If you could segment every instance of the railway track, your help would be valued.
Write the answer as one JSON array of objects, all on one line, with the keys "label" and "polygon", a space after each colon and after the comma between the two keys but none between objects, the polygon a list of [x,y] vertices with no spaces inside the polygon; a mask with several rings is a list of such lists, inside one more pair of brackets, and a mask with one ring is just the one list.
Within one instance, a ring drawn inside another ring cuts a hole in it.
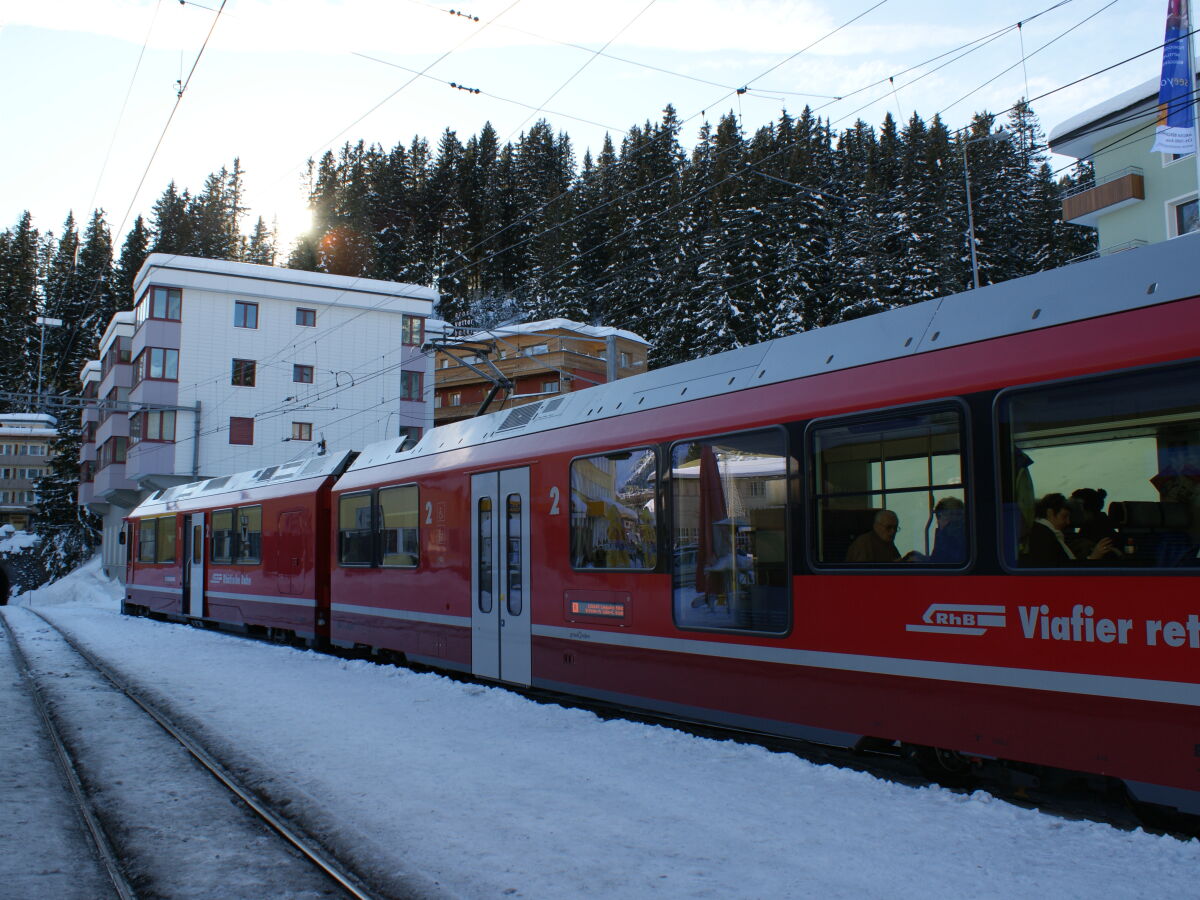
[{"label": "railway track", "polygon": [[8,608],[3,615],[14,660],[33,696],[86,829],[117,897],[309,898],[397,896],[375,890],[247,788],[203,746],[117,673],[34,610]]}]

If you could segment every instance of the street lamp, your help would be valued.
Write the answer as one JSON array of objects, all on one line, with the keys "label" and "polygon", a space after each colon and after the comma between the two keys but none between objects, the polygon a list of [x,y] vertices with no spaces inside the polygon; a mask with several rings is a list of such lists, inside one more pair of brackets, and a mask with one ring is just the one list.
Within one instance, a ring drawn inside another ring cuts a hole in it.
[{"label": "street lamp", "polygon": [[965,188],[968,218],[969,246],[974,289],[978,289],[980,285],[975,243],[975,238],[967,153],[967,147],[973,143],[1001,141],[1009,142],[1010,138],[1009,134],[1005,129],[1001,128],[996,131],[980,137],[964,140],[962,144]]},{"label": "street lamp", "polygon": [[42,401],[42,382],[45,329],[48,326],[55,327],[59,327],[63,325],[63,320],[44,316],[37,316],[35,319],[35,324],[39,325],[41,329],[39,347],[38,379],[37,392],[39,405]]}]

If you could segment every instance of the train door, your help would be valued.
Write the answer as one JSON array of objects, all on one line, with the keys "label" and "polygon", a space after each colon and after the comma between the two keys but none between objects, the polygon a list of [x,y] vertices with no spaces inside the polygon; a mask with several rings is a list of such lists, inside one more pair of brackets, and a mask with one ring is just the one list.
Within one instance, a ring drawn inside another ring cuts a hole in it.
[{"label": "train door", "polygon": [[531,674],[531,631],[529,577],[529,468],[521,468],[472,475],[472,674],[529,686]]},{"label": "train door", "polygon": [[186,517],[187,527],[185,534],[185,568],[187,583],[185,594],[187,607],[186,614],[192,616],[202,616],[205,578],[204,563],[205,551],[204,530],[204,513],[197,513]]},{"label": "train door", "polygon": [[311,532],[311,519],[307,510],[298,509],[281,512],[278,519],[278,526],[275,538],[275,557],[278,590],[283,594],[296,595],[301,593],[304,585],[303,570],[308,556],[305,545],[305,535]]}]

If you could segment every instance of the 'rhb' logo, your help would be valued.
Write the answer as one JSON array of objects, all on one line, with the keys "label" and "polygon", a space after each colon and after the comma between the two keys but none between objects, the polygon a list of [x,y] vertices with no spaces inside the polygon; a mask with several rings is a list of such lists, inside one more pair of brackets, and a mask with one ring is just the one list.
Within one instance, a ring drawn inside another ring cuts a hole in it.
[{"label": "'rhb' logo", "polygon": [[936,603],[929,606],[922,617],[922,624],[909,624],[905,626],[908,631],[964,635],[981,635],[986,633],[989,628],[1002,628],[1006,626],[1005,606],[996,606],[945,604]]}]

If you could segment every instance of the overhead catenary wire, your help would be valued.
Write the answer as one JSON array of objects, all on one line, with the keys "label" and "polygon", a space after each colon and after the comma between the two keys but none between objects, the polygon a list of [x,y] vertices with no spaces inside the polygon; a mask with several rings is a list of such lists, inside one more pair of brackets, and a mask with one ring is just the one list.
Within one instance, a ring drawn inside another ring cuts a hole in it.
[{"label": "overhead catenary wire", "polygon": [[[1124,60],[1124,62],[1138,58],[1138,56],[1143,55],[1147,53],[1153,52],[1153,48],[1152,50],[1147,50],[1144,53],[1133,56],[1127,60]],[[1099,72],[1095,73],[1093,73],[1093,76],[1089,76],[1087,77],[1092,77],[1100,72],[1109,71],[1109,69],[1115,66],[1108,66],[1110,67],[1105,67],[1104,70],[1099,70]],[[1055,91],[1049,91],[1044,94],[1039,96],[1047,96],[1053,92]],[[1054,90],[1061,90],[1071,85],[1064,85],[1060,88]],[[1082,80],[1086,80],[1084,79],[1076,79],[1076,82],[1071,83],[1073,84],[1077,84]],[[954,133],[958,133],[965,130],[958,130],[958,132],[954,132]],[[362,314],[362,312],[356,313],[357,317],[359,315],[357,314]],[[1121,64],[1114,64],[1117,65],[1123,65]],[[757,162],[761,162],[763,161],[759,161]]]},{"label": "overhead catenary wire", "polygon": [[[572,223],[582,217],[663,182],[674,176],[668,175],[631,189],[608,201],[590,210],[586,210],[554,226],[487,254],[480,259],[447,273],[443,277],[450,278],[483,264],[498,256],[561,227]],[[910,86],[997,39],[1015,28],[1015,24],[992,32],[902,71],[896,75],[911,73],[931,62],[940,61],[963,49],[960,55],[906,83]],[[569,188],[540,206],[464,249],[463,253],[468,253],[546,209],[559,200],[572,194]],[[634,148],[630,159],[626,159],[624,154],[618,165],[625,165],[635,160],[640,152],[654,145],[658,136],[651,134]],[[890,78],[884,78],[858,89],[845,93],[841,99],[847,99],[873,87],[890,83]],[[1059,0],[1055,4],[1025,19],[1029,21],[1068,4],[1073,0]],[[873,99],[835,121],[843,121],[878,102],[878,97]],[[809,46],[812,47],[849,23],[844,23]],[[817,106],[813,111],[818,112],[832,104]],[[696,115],[680,120],[680,124],[689,120]]]},{"label": "overhead catenary wire", "polygon": [[[735,169],[728,175],[719,181],[707,186],[693,194],[687,195],[680,200],[657,212],[653,218],[663,215],[677,208],[686,203],[692,202],[707,193],[735,178],[741,177],[743,170]],[[579,257],[588,255],[628,235],[634,229],[631,227],[624,230],[591,247],[578,251],[569,261],[562,263],[544,272],[542,276],[548,276],[560,272],[566,265],[575,263]],[[500,250],[495,251],[479,263],[498,255],[531,240],[544,236],[550,232],[574,221],[586,213],[582,213],[577,216],[567,220],[563,223],[558,223],[534,235],[527,237],[521,241]],[[796,144],[789,144],[756,161],[759,164],[795,148]],[[844,115],[838,119],[830,121],[830,125],[846,119],[877,101],[872,100],[858,109]],[[673,174],[640,186],[627,193],[643,190],[674,176]],[[1161,43],[1156,47],[1138,54],[1123,61],[1116,65],[1122,65],[1162,47]],[[1109,66],[1090,75],[1071,83],[1073,85],[1109,70],[1114,66]],[[960,134],[970,129],[973,125],[967,125],[950,132],[954,135]],[[471,266],[467,266],[451,272],[448,277],[452,277],[467,270]],[[1061,88],[1046,92],[1035,99],[1039,99],[1072,85],[1067,85]],[[1015,104],[999,114],[1010,112],[1016,108]],[[616,200],[611,200],[602,205],[614,202]],[[1106,9],[1113,4],[1109,3],[1105,8]],[[1068,30],[1072,30],[1078,26],[1073,26]],[[478,261],[472,265],[478,265]]]},{"label": "overhead catenary wire", "polygon": [[508,143],[514,134],[520,131],[529,120],[540,111],[563,90],[596,59],[598,54],[607,48],[655,4],[658,0],[650,0],[623,26],[609,38],[601,48],[593,54],[558,86],[549,96],[514,129],[504,143]]}]

